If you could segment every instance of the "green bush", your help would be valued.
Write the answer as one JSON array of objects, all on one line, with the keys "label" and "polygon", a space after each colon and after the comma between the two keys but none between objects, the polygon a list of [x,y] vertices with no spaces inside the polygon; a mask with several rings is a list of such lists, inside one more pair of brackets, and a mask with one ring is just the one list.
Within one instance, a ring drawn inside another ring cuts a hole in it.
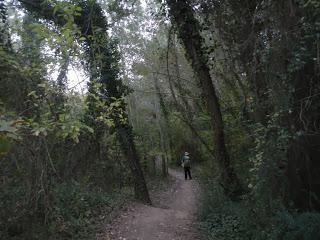
[{"label": "green bush", "polygon": [[211,185],[211,187],[206,186],[204,192],[202,201],[202,205],[199,211],[198,217],[199,227],[202,233],[203,239],[210,240],[216,240],[239,239],[239,240],[246,239],[250,239],[247,231],[244,219],[247,214],[244,209],[239,206],[239,204],[231,202],[224,197],[222,189],[217,185]]},{"label": "green bush", "polygon": [[[1,195],[0,202],[0,206],[7,214],[10,209],[10,215],[2,215],[0,233],[1,239],[30,239],[34,240],[39,239],[91,239],[99,230],[102,223],[111,219],[114,212],[124,204],[127,200],[131,198],[131,191],[124,189],[120,192],[107,192],[96,189],[89,189],[76,183],[55,184],[46,196],[39,194],[39,198],[36,207],[31,207],[24,203],[23,198],[24,193],[21,189],[15,188],[5,191],[6,195]],[[5,199],[17,199],[16,203],[10,203]],[[10,208],[10,206],[18,208],[15,210]]]},{"label": "green bush", "polygon": [[[265,212],[269,207],[262,205],[263,201],[253,201],[248,195],[244,196],[242,200],[238,202],[233,202],[229,200],[224,196],[223,191],[215,181],[208,182],[203,184],[203,195],[201,201],[202,205],[198,213],[198,224],[204,240],[227,240],[231,239],[246,240],[250,239],[255,240],[316,240],[320,239],[320,214],[316,212],[290,213],[286,211],[281,212],[275,208],[269,209],[269,212]],[[274,205],[281,205],[274,200]]]},{"label": "green bush", "polygon": [[101,220],[110,218],[110,214],[116,209],[123,205],[127,198],[128,200],[129,191],[117,192],[111,192],[107,193],[101,191],[85,189],[79,185],[70,185],[64,184],[58,186],[52,191],[53,207],[50,213],[50,235],[54,235],[58,234],[60,237],[76,239],[87,239],[93,234],[97,232],[97,228],[102,221]]},{"label": "green bush", "polygon": [[294,215],[287,212],[282,212],[284,213],[279,214],[279,222],[277,230],[275,232],[277,239],[286,240],[316,240],[320,239],[320,214],[313,212],[307,212],[299,214]]}]

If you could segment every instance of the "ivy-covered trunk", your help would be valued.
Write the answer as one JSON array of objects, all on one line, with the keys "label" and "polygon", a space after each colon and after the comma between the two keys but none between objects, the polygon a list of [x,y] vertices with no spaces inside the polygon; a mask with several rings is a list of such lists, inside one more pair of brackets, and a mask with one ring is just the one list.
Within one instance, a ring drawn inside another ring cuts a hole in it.
[{"label": "ivy-covered trunk", "polygon": [[[99,97],[108,104],[112,103],[114,99],[118,99],[126,95],[128,91],[119,77],[119,70],[118,66],[119,58],[116,44],[109,38],[107,34],[108,26],[107,21],[99,4],[94,1],[78,0],[74,7],[79,9],[81,14],[74,16],[74,23],[79,27],[80,31],[79,38],[85,39],[85,49],[89,57],[88,66],[90,73],[92,79],[102,85],[99,88]],[[119,140],[122,145],[122,149],[127,160],[134,179],[135,191],[136,198],[147,204],[151,204],[146,184],[140,165],[138,155],[135,148],[131,128],[128,121],[123,122],[120,116],[115,113],[111,113],[110,117],[114,124],[115,131],[117,131]],[[63,26],[67,24],[68,18],[64,17],[66,13],[62,10],[51,4],[47,1],[41,0],[33,0],[27,1],[23,0],[19,0],[27,9],[42,18],[52,21],[59,26]],[[87,113],[88,119],[95,119],[101,111],[106,111],[97,106],[93,103],[89,103],[89,109]],[[93,124],[97,135],[99,135],[101,125]],[[118,110],[125,113],[126,105],[122,103]],[[92,83],[89,87],[89,92],[91,91],[91,87],[95,85]]]},{"label": "ivy-covered trunk", "polygon": [[117,131],[122,150],[126,156],[134,179],[134,186],[135,198],[147,204],[151,204],[151,200],[150,200],[147,187],[145,181],[143,173],[141,167],[138,155],[133,142],[132,130],[130,126],[126,125],[121,128]]},{"label": "ivy-covered trunk", "polygon": [[207,62],[207,58],[202,48],[202,45],[204,41],[200,33],[200,26],[195,17],[191,6],[187,4],[187,1],[177,0],[168,0],[167,3],[169,7],[169,13],[177,29],[179,38],[180,38],[186,50],[187,58],[191,61],[193,69],[197,75],[201,84],[202,92],[204,96],[209,114],[210,114],[214,131],[213,140],[214,138],[215,154],[221,173],[221,177],[220,182],[228,196],[234,197],[243,190],[242,189],[240,182],[231,164],[229,156],[225,145],[224,134],[224,126],[218,98],[217,96],[215,87],[212,80]]}]

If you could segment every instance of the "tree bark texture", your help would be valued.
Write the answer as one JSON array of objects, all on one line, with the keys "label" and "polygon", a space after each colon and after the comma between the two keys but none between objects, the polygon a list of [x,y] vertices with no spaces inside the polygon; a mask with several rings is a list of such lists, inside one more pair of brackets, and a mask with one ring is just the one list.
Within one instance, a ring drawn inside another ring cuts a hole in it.
[{"label": "tree bark texture", "polygon": [[237,195],[242,189],[237,176],[231,164],[229,156],[225,145],[224,134],[224,126],[218,98],[217,96],[215,87],[212,80],[207,62],[207,58],[202,48],[202,44],[204,41],[200,33],[200,26],[194,15],[192,8],[186,1],[180,0],[166,0],[169,7],[169,15],[171,16],[173,24],[177,27],[178,35],[182,42],[185,48],[187,57],[192,64],[193,69],[198,76],[207,106],[208,111],[211,116],[214,133],[214,142],[216,157],[221,173],[221,177],[220,182],[225,191],[228,196],[233,197]]}]

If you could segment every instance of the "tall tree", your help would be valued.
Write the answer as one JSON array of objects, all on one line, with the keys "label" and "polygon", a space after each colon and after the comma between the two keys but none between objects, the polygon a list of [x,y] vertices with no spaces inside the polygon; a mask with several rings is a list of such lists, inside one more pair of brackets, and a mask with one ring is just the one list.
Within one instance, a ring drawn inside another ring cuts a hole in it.
[{"label": "tall tree", "polygon": [[[75,1],[73,7],[80,9],[81,14],[74,15],[74,23],[80,28],[80,33],[78,37],[84,38],[85,43],[84,47],[89,57],[89,66],[91,78],[102,84],[99,91],[103,99],[110,105],[115,98],[118,99],[124,96],[128,92],[126,88],[119,77],[118,58],[118,53],[113,41],[107,36],[108,25],[107,21],[99,4],[95,1],[84,1]],[[114,123],[114,127],[116,131],[124,153],[126,157],[134,179],[135,197],[142,202],[149,204],[151,203],[144,177],[140,164],[139,158],[134,144],[132,130],[128,122],[120,120],[118,114],[110,114]],[[47,20],[52,21],[59,26],[63,26],[67,23],[63,9],[57,8],[57,5],[53,5],[44,0],[33,0],[31,1],[19,0],[28,10]],[[126,105],[123,101],[118,107],[117,111],[125,114]]]},{"label": "tall tree", "polygon": [[[218,38],[228,56],[222,60],[224,66],[232,66],[235,75],[233,81],[238,81],[244,96],[244,127],[248,128],[249,132],[257,129],[256,125],[260,125],[264,132],[249,134],[259,140],[256,149],[262,157],[257,175],[263,184],[275,196],[279,193],[280,186],[287,192],[286,203],[292,201],[297,209],[319,209],[319,167],[317,158],[319,146],[319,93],[319,28],[317,23],[319,22],[320,7],[317,1],[286,1],[245,1],[228,0],[224,1],[213,0],[202,3],[200,12],[204,13],[203,20],[208,22],[206,27]],[[228,76],[232,71],[226,69],[223,73],[224,77]],[[211,44],[217,44],[215,39]],[[265,144],[260,144],[262,139]]]},{"label": "tall tree", "polygon": [[188,1],[178,0],[167,0],[167,4],[169,8],[169,13],[173,22],[177,29],[179,38],[180,38],[186,50],[187,58],[192,62],[192,67],[196,73],[201,84],[202,90],[207,107],[212,119],[212,123],[214,130],[214,143],[217,161],[221,172],[221,177],[220,181],[227,195],[234,197],[242,190],[240,182],[233,168],[225,145],[224,132],[224,126],[218,98],[214,84],[210,74],[210,70],[208,64],[208,60],[202,46],[204,40],[200,33],[201,30],[200,25],[194,15],[193,9],[188,3]]},{"label": "tall tree", "polygon": [[1,0],[0,3],[0,44],[1,44],[0,46],[4,48],[11,48],[11,44],[8,29],[8,25],[7,10],[3,0]]}]

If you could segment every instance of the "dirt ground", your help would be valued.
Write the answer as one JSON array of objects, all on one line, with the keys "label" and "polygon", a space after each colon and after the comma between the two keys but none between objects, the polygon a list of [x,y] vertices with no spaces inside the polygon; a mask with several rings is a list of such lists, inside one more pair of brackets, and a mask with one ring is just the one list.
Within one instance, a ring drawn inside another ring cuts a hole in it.
[{"label": "dirt ground", "polygon": [[194,180],[185,180],[182,172],[175,170],[169,170],[169,174],[173,181],[169,188],[164,191],[151,195],[153,202],[153,206],[148,206],[138,203],[130,203],[126,210],[106,228],[104,233],[99,240],[196,240],[200,239],[197,233],[195,223],[195,215],[198,205],[198,200],[200,193],[200,189],[198,183]]}]

